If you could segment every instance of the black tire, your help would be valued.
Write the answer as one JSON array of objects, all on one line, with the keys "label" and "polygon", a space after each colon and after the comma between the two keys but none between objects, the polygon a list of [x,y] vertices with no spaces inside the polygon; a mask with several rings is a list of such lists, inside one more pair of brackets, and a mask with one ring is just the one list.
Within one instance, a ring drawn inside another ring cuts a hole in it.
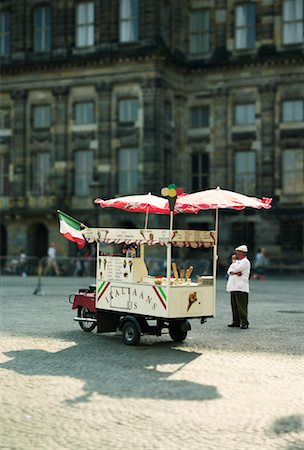
[{"label": "black tire", "polygon": [[174,342],[181,342],[185,340],[187,336],[187,331],[183,329],[183,323],[181,322],[174,322],[169,324],[169,334],[171,338]]},{"label": "black tire", "polygon": [[122,331],[122,337],[125,344],[134,346],[138,344],[140,339],[140,329],[139,324],[136,323],[130,320],[128,320],[123,324]]},{"label": "black tire", "polygon": [[[94,323],[89,322],[85,322],[79,321],[79,326],[81,327],[83,331],[90,332],[94,330],[97,325],[97,322],[92,322]],[[86,307],[83,306],[78,308],[78,317],[89,318],[95,318],[95,315],[89,311]]]}]

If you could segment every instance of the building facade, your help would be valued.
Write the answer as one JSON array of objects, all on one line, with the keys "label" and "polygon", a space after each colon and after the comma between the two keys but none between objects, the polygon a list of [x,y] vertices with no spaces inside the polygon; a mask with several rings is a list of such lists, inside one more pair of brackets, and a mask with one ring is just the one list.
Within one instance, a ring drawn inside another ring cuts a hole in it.
[{"label": "building facade", "polygon": [[[39,1],[3,0],[1,4],[0,41],[1,47],[0,163],[1,255],[16,254],[22,246],[29,255],[40,257],[46,254],[48,243],[56,240],[59,254],[66,255],[73,250],[64,239],[59,238],[56,210],[60,209],[90,225],[118,225],[126,220],[136,226],[142,226],[142,216],[94,210],[93,197],[109,198],[118,195],[153,192],[158,195],[162,186],[174,181],[188,193],[218,186],[258,197],[273,197],[273,208],[269,211],[220,212],[220,251],[226,258],[235,244],[247,243],[253,253],[260,246],[266,247],[270,256],[282,258],[291,253],[296,260],[304,257],[304,0],[260,0],[244,2],[218,0],[65,0]],[[205,213],[194,216],[177,217],[178,226],[213,227],[213,214]],[[168,219],[151,217],[150,225],[166,224]]]}]

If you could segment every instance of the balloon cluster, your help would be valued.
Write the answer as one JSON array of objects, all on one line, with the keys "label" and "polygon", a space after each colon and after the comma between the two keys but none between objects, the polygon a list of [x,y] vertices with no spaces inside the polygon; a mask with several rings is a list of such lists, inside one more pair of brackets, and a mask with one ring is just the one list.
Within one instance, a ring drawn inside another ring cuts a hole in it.
[{"label": "balloon cluster", "polygon": [[174,211],[175,204],[176,202],[177,196],[182,194],[182,189],[177,187],[176,184],[173,183],[166,186],[161,189],[161,195],[169,200],[170,211]]}]

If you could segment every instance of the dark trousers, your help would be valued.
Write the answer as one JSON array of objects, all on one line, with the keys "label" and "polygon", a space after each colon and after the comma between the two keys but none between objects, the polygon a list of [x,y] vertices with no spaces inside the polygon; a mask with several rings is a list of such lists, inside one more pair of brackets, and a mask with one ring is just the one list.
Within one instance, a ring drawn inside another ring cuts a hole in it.
[{"label": "dark trousers", "polygon": [[248,293],[238,291],[234,291],[232,292],[231,293],[231,303],[232,313],[233,323],[237,325],[247,325],[249,324],[248,319]]}]

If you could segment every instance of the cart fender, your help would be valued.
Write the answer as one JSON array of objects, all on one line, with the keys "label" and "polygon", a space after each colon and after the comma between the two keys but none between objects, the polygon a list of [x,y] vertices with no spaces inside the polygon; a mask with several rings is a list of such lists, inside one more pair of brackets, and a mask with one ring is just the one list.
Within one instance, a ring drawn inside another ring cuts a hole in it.
[{"label": "cart fender", "polygon": [[119,330],[122,330],[124,324],[128,321],[130,321],[134,323],[137,328],[140,334],[141,332],[141,328],[137,319],[133,316],[125,316],[121,321],[119,325]]}]

